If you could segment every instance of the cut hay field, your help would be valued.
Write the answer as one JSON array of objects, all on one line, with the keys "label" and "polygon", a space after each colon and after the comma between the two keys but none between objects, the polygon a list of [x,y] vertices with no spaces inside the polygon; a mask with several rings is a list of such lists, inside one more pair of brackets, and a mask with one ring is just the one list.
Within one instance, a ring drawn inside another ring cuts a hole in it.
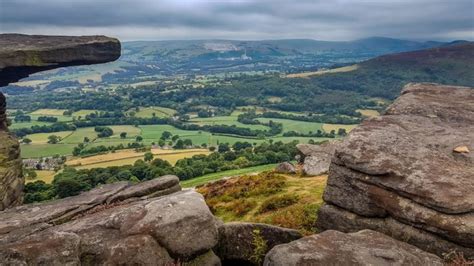
[{"label": "cut hay field", "polygon": [[335,130],[336,134],[340,128],[341,128],[345,129],[347,133],[348,133],[357,126],[358,126],[357,124],[353,125],[335,124],[323,124],[323,126],[322,127],[325,132],[330,132],[331,130]]},{"label": "cut hay field", "polygon": [[[110,153],[82,158],[79,158],[68,161],[66,164],[70,166],[73,166],[78,169],[88,169],[113,166],[133,165],[136,161],[144,158],[144,152],[136,152],[132,150],[124,150],[122,151],[118,151],[115,153]],[[159,158],[167,161],[173,165],[179,160],[185,158],[189,158],[195,155],[199,155],[204,154],[206,155],[211,153],[210,151],[203,149],[174,150],[152,149],[152,153],[154,154],[154,159]]]},{"label": "cut hay field", "polygon": [[373,117],[380,116],[380,114],[377,110],[365,109],[357,109],[356,111],[363,115],[364,116],[369,117]]},{"label": "cut hay field", "polygon": [[31,115],[46,116],[63,116],[63,113],[67,110],[63,109],[39,109],[35,111],[30,113]]},{"label": "cut hay field", "polygon": [[27,135],[26,138],[28,138],[32,140],[32,144],[43,144],[47,143],[49,135],[55,135],[61,137],[63,140],[72,134],[73,134],[73,131],[59,131],[61,132],[43,133],[38,133]]},{"label": "cut hay field", "polygon": [[285,77],[289,78],[308,78],[312,76],[322,75],[332,73],[340,73],[353,71],[359,68],[358,67],[357,65],[350,65],[352,66],[348,66],[337,68],[325,70],[316,71],[312,72],[306,72],[300,73],[290,74]]},{"label": "cut hay field", "polygon": [[53,180],[55,175],[56,175],[56,172],[52,171],[42,170],[36,170],[37,178],[33,179],[26,179],[25,182],[28,183],[29,183],[41,180],[48,184],[52,183]]}]

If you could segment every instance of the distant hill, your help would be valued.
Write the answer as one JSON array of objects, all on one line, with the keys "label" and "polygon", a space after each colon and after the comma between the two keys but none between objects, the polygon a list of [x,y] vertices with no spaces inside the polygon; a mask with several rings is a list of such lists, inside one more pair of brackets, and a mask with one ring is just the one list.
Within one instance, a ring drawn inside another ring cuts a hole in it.
[{"label": "distant hill", "polygon": [[433,82],[445,84],[472,86],[474,85],[474,42],[457,41],[434,48],[386,55],[374,58],[358,64],[358,67],[353,71],[341,73],[331,73],[313,77],[313,81],[321,87],[326,89],[355,91],[365,95],[388,98],[392,99],[399,95],[400,90],[407,82]]},{"label": "distant hill", "polygon": [[380,55],[435,47],[447,44],[433,41],[421,42],[380,37],[373,37],[352,41],[324,41],[305,39],[266,40],[252,41],[226,40],[139,41],[123,43],[122,62],[140,65],[140,71],[156,73],[159,68],[159,73],[164,75],[183,74],[212,74],[226,72],[270,71],[283,72],[292,72],[299,69],[312,70],[329,67],[334,65],[351,63],[363,61]]},{"label": "distant hill", "polygon": [[270,40],[254,41],[222,40],[195,40],[173,41],[146,41],[126,42],[123,44],[124,50],[124,57],[131,59],[135,57],[141,57],[141,59],[152,59],[157,56],[168,57],[191,60],[197,58],[226,58],[240,56],[245,54],[249,57],[256,58],[261,58],[275,56],[285,56],[306,55],[329,51],[340,52],[365,52],[373,54],[383,54],[421,49],[439,46],[445,44],[440,42],[420,42],[380,37],[373,37],[352,41],[324,41],[305,39]]}]

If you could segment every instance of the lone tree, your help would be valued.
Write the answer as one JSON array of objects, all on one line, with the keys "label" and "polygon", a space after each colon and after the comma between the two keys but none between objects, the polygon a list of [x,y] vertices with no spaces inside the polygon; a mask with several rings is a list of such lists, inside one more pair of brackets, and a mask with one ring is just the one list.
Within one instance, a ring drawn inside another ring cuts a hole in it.
[{"label": "lone tree", "polygon": [[143,137],[139,136],[137,136],[136,139],[137,142],[141,142],[143,139]]},{"label": "lone tree", "polygon": [[62,139],[58,136],[54,135],[50,135],[49,137],[48,135],[48,143],[51,144],[56,144]]},{"label": "lone tree", "polygon": [[153,160],[154,156],[151,152],[146,152],[144,156],[144,161],[147,162],[151,162]]},{"label": "lone tree", "polygon": [[28,138],[25,138],[21,141],[25,144],[29,144],[33,141],[32,140]]},{"label": "lone tree", "polygon": [[120,136],[121,139],[125,139],[127,136],[127,132],[122,132],[121,131]]}]

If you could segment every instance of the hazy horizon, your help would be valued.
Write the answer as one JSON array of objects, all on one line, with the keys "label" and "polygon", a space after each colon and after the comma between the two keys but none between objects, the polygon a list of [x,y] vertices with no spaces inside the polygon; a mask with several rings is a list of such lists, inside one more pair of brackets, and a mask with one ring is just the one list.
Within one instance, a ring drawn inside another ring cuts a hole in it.
[{"label": "hazy horizon", "polygon": [[425,41],[430,40],[441,41],[464,40],[474,40],[474,2],[470,0],[447,1],[441,0],[390,0],[381,2],[371,1],[339,0],[335,1],[305,0],[296,1],[282,0],[242,0],[234,1],[198,0],[134,0],[98,0],[81,0],[68,2],[57,0],[0,0],[0,33],[14,33],[56,35],[104,35],[113,36],[125,41],[200,40],[256,40],[307,39],[329,41],[347,41],[376,36],[381,36],[398,39]]}]

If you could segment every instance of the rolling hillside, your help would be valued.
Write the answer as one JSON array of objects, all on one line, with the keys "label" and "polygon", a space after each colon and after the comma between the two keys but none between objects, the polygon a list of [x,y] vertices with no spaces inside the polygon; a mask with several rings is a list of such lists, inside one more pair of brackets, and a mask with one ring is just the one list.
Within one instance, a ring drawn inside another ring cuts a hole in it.
[{"label": "rolling hillside", "polygon": [[434,82],[438,83],[468,86],[474,85],[474,46],[474,42],[455,42],[449,45],[444,45],[440,47],[408,52],[386,55],[374,58],[358,64],[358,67],[349,72],[330,73],[323,75],[313,76],[312,80],[319,86],[326,89],[355,91],[365,95],[392,99],[399,95],[400,90],[407,82]]}]

